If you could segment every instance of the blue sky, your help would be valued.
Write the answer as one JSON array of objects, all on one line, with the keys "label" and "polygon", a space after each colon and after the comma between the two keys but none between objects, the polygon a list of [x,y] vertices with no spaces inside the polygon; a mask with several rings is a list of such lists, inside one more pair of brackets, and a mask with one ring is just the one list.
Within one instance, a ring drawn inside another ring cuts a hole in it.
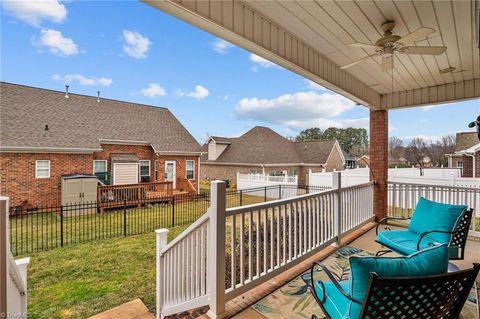
[{"label": "blue sky", "polygon": [[[225,42],[207,33],[138,1],[111,2],[107,1],[73,1],[59,2],[52,0],[41,3],[18,1],[2,1],[1,30],[1,80],[63,91],[65,83],[70,83],[70,92],[95,95],[98,89],[103,97],[168,107],[201,143],[208,134],[215,135],[236,136],[256,125],[268,126],[284,135],[293,136],[303,129],[311,126],[368,127],[368,113],[367,109],[309,82],[297,75]],[[480,113],[480,100],[433,107],[396,110],[390,112],[390,135],[408,139],[418,135],[430,139],[469,129],[465,126]]]}]

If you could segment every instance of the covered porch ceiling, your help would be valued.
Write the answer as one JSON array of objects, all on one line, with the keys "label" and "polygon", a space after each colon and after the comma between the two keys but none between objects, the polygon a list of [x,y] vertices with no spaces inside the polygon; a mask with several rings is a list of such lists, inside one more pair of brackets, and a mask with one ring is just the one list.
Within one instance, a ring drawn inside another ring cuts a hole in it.
[{"label": "covered porch ceiling", "polygon": [[[387,109],[452,102],[480,97],[480,25],[480,0],[382,1],[365,0],[359,1],[307,0],[141,0],[151,5],[275,63],[374,110]],[[434,29],[434,33],[411,44],[413,46],[447,46],[446,52],[435,56],[427,55],[395,54],[393,72],[382,72],[381,57],[371,57],[356,65],[346,69],[339,68],[375,52],[371,49],[349,47],[354,42],[373,44],[384,34],[380,27],[386,21],[396,22],[392,33],[403,36],[423,27]],[[456,68],[453,72],[439,72],[450,67]]]}]

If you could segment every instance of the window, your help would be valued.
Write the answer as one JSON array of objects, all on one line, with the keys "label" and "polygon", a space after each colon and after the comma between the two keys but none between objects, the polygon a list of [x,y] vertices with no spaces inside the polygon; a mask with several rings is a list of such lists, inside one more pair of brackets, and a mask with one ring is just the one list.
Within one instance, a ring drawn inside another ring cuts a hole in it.
[{"label": "window", "polygon": [[463,168],[463,161],[457,161],[457,168]]},{"label": "window", "polygon": [[296,176],[297,172],[297,170],[298,169],[294,168],[290,170],[290,172],[289,176]]},{"label": "window", "polygon": [[143,182],[149,182],[150,180],[150,160],[141,160],[140,162],[139,160],[140,170],[140,181]]},{"label": "window", "polygon": [[195,161],[193,160],[187,160],[186,163],[186,175],[187,179],[194,179],[195,175],[194,173]]},{"label": "window", "polygon": [[154,177],[155,181],[158,181],[158,160],[155,160],[154,163]]},{"label": "window", "polygon": [[94,160],[93,163],[93,172],[94,174],[98,173],[102,173],[107,172],[107,160]]},{"label": "window", "polygon": [[50,176],[50,160],[36,160],[36,178],[49,178]]}]

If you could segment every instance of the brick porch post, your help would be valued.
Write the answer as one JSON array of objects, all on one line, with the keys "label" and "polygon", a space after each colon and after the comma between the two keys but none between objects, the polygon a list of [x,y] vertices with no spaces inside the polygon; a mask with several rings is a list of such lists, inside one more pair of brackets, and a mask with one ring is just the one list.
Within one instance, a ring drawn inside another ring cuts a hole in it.
[{"label": "brick porch post", "polygon": [[388,110],[384,110],[370,111],[370,112],[370,166],[371,170],[370,175],[370,180],[375,180],[377,183],[374,188],[374,200],[373,207],[375,216],[377,221],[386,216],[387,208],[388,156]]}]

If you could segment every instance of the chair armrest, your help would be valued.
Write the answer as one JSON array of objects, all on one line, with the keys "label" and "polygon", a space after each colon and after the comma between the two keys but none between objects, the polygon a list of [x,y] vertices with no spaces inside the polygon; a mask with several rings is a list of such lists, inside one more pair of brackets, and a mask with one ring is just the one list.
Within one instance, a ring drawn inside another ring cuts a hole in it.
[{"label": "chair armrest", "polygon": [[427,235],[431,233],[440,233],[451,234],[451,235],[455,233],[450,231],[434,230],[428,230],[430,231],[426,231],[421,234],[419,239],[417,243],[417,251],[421,250],[420,249],[420,245],[423,238]]},{"label": "chair armrest", "polygon": [[[319,300],[318,296],[316,293],[314,285],[314,276],[313,278],[314,270],[316,265],[320,266],[327,276],[338,290],[348,299],[352,301],[361,305],[363,301],[360,301],[354,298],[347,293],[340,285],[337,280],[327,267],[322,264],[318,262],[314,262],[311,269],[310,273],[311,277],[311,283],[310,287],[315,297],[315,299]],[[323,299],[320,301],[323,303],[325,302],[326,294],[323,282],[319,280],[319,282],[322,286],[323,292]]]},{"label": "chair armrest", "polygon": [[400,217],[392,217],[388,216],[383,218],[377,223],[376,230],[376,235],[378,235],[378,228],[387,221],[391,219],[394,220],[407,220],[411,219],[410,217],[406,218]]}]

